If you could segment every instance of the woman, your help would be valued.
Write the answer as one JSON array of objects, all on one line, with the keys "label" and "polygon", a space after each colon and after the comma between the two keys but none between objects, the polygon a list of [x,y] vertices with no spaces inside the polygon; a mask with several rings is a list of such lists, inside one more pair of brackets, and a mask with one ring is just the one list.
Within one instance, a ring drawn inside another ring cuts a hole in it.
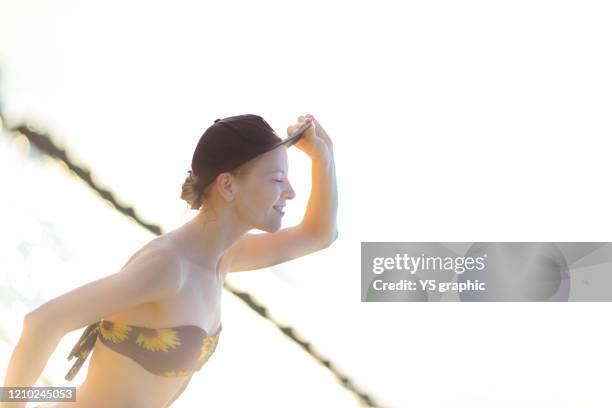
[{"label": "woman", "polygon": [[[35,384],[53,350],[65,334],[88,325],[69,356],[78,359],[65,378],[72,379],[89,354],[93,350],[86,379],[77,389],[76,402],[63,402],[40,405],[46,407],[168,407],[182,393],[194,373],[201,368],[215,350],[222,330],[220,304],[223,281],[227,273],[264,268],[326,248],[337,236],[336,222],[337,196],[332,141],[312,115],[299,116],[297,124],[287,128],[288,138],[282,140],[260,116],[248,114],[219,119],[207,129],[198,142],[181,195],[199,214],[182,226],[152,240],[138,250],[118,272],[75,289],[40,306],[25,317],[22,333],[10,360],[4,386],[31,386]],[[294,144],[312,158],[312,190],[305,216],[299,225],[280,230],[283,209],[295,194],[287,178],[288,164],[286,149]],[[247,234],[254,227],[270,234]],[[1,406],[24,407],[25,403],[5,403]]]}]

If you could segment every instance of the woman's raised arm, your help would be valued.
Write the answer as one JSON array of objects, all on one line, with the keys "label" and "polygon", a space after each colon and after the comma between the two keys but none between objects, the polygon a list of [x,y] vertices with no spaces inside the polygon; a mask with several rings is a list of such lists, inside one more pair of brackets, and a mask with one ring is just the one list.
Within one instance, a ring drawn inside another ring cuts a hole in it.
[{"label": "woman's raised arm", "polygon": [[[50,356],[63,336],[67,333],[98,321],[106,316],[137,305],[170,297],[180,289],[183,279],[179,258],[172,250],[156,245],[147,245],[131,258],[125,266],[118,272],[79,287],[45,303],[25,316],[22,332],[11,357],[4,383],[5,387],[19,386],[23,387],[35,384],[43,370]],[[11,402],[11,407],[18,406]]]}]

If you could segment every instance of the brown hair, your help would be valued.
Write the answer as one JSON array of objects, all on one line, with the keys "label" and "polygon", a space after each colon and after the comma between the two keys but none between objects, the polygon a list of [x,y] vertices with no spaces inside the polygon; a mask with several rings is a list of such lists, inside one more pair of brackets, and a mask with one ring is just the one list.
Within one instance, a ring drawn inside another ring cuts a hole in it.
[{"label": "brown hair", "polygon": [[180,198],[186,201],[191,209],[199,209],[202,204],[202,195],[199,188],[198,183],[198,176],[189,169],[188,174],[182,185],[182,189],[181,193]]}]

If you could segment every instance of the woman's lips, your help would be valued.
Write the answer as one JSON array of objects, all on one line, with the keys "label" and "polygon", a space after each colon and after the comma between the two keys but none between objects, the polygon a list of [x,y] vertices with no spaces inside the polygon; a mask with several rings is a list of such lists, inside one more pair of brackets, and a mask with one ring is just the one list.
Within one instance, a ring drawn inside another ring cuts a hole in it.
[{"label": "woman's lips", "polygon": [[284,211],[283,213],[282,208],[285,208],[283,207],[279,207],[273,206],[274,209],[280,213],[284,215]]}]

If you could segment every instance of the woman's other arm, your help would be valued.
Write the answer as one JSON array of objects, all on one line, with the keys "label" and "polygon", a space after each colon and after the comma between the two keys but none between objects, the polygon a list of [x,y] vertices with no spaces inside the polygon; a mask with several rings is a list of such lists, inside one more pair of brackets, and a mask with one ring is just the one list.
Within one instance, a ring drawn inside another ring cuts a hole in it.
[{"label": "woman's other arm", "polygon": [[[104,317],[137,305],[162,299],[172,296],[179,290],[182,283],[180,260],[174,252],[165,248],[150,246],[136,256],[118,272],[79,287],[47,302],[25,316],[22,332],[11,357],[4,381],[4,387],[29,387],[36,383],[52,353],[63,336],[67,333],[98,321]],[[5,406],[18,407],[15,402]]]},{"label": "woman's other arm", "polygon": [[[32,386],[36,381],[29,381],[28,378],[33,378],[38,379],[44,368],[44,367],[50,356],[57,346],[61,338],[55,330],[44,330],[42,324],[37,324],[32,321],[32,317],[29,313],[24,319],[22,330],[20,337],[16,344],[10,359],[4,383],[4,387],[19,387]],[[26,402],[21,403],[0,401],[0,408],[9,407],[13,408],[26,406]],[[5,390],[5,397],[8,391]]]}]

